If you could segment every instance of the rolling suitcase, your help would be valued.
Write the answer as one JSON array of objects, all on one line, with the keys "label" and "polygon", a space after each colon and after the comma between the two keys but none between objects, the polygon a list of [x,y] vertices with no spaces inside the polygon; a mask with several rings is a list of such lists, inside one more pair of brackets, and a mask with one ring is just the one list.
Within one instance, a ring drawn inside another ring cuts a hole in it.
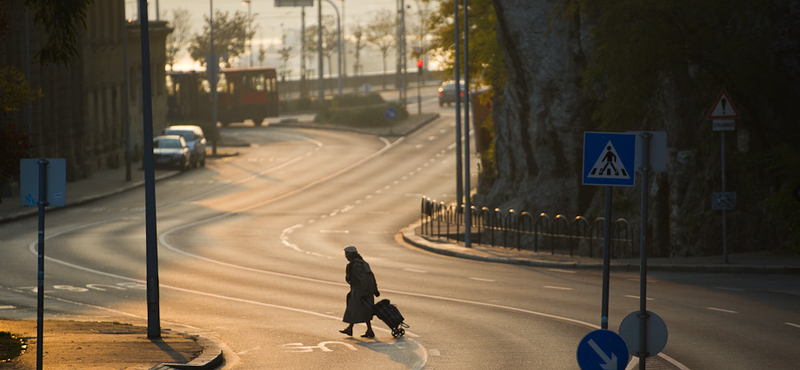
[{"label": "rolling suitcase", "polygon": [[[404,328],[408,328],[410,326],[406,324],[405,325],[403,317],[395,305],[391,304],[388,299],[384,299],[371,306],[372,312],[392,330],[392,337],[397,338],[405,334]],[[369,305],[366,301],[364,303]]]}]

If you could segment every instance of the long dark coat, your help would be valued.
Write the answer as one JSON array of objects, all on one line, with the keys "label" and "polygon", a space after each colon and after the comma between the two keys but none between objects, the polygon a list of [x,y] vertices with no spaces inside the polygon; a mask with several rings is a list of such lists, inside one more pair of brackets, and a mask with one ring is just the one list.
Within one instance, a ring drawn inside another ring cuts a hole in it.
[{"label": "long dark coat", "polygon": [[347,295],[346,302],[347,304],[343,319],[344,322],[352,324],[371,321],[373,314],[371,310],[362,300],[368,302],[370,306],[374,304],[374,298],[377,291],[377,286],[374,275],[371,270],[369,265],[359,255],[347,264],[346,271],[346,280],[350,286],[350,291]]}]

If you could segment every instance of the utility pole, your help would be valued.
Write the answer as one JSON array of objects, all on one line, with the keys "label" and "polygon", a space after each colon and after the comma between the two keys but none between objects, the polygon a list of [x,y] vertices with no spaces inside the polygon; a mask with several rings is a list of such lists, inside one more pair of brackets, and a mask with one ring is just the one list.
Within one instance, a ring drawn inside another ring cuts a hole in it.
[{"label": "utility pole", "polygon": [[318,102],[320,107],[324,107],[324,83],[323,68],[322,35],[322,1],[324,0],[319,0],[318,13],[318,80]]}]

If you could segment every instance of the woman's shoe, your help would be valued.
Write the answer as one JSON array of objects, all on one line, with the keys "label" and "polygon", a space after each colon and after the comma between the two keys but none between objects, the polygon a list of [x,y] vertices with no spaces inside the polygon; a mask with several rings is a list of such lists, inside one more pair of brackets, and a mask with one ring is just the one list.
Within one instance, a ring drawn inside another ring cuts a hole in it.
[{"label": "woman's shoe", "polygon": [[352,336],[352,328],[345,328],[347,329],[340,330],[340,333],[345,334],[349,336]]},{"label": "woman's shoe", "polygon": [[367,338],[374,338],[375,336],[373,331],[369,331],[365,333],[360,337]]}]

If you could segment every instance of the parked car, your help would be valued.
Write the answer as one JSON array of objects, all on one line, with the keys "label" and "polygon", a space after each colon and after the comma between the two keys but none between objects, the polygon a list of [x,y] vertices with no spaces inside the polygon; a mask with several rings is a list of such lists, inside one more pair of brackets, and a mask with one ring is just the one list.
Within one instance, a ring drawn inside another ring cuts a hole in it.
[{"label": "parked car", "polygon": [[[438,90],[438,95],[439,105],[442,106],[447,102],[448,106],[456,101],[455,88],[455,81],[444,81]],[[461,90],[460,95],[462,99],[464,96],[464,81],[460,81],[460,88]]]},{"label": "parked car", "polygon": [[190,150],[191,156],[190,165],[195,168],[199,166],[205,166],[206,156],[206,139],[203,131],[201,127],[194,125],[176,125],[167,127],[164,131],[164,135],[179,135],[183,137]]},{"label": "parked car", "polygon": [[184,138],[179,135],[162,135],[154,138],[153,143],[154,163],[156,167],[165,167],[176,168],[183,171],[189,168],[191,155],[190,150]]}]

